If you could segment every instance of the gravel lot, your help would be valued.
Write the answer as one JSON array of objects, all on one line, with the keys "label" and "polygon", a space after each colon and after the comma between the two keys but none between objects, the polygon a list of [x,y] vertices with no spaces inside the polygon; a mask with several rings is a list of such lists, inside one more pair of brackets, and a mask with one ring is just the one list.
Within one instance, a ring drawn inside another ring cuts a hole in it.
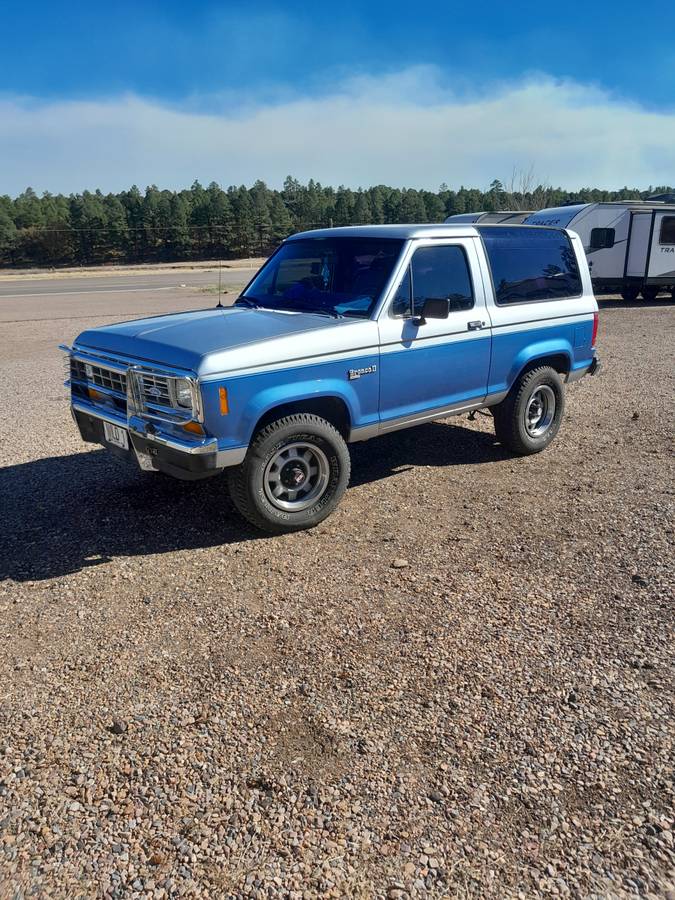
[{"label": "gravel lot", "polygon": [[0,301],[0,373],[9,408],[0,428],[0,897],[528,897],[675,897],[673,749],[673,380],[674,305],[603,304],[599,342],[605,373],[569,387],[566,421],[557,442],[541,456],[513,460],[495,444],[487,417],[449,419],[353,448],[353,483],[337,513],[313,532],[270,538],[253,533],[235,516],[220,480],[187,485],[136,471],[80,441],[69,415],[56,344],[93,325],[146,312],[209,305],[203,293],[169,292],[97,300],[95,319],[84,297],[59,298],[59,314],[50,318],[49,298]]}]

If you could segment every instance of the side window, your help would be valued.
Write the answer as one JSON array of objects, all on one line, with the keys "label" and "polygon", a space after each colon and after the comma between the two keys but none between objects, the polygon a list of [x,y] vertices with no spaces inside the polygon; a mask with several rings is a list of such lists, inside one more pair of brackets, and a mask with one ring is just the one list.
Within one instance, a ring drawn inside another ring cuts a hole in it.
[{"label": "side window", "polygon": [[590,249],[607,249],[613,247],[615,242],[615,228],[595,228],[591,230],[590,239]]},{"label": "side window", "polygon": [[581,279],[574,250],[567,234],[560,229],[496,226],[492,228],[478,227],[483,239],[491,270],[497,303],[501,305],[570,298],[580,296],[582,292]]},{"label": "side window", "polygon": [[659,243],[662,244],[675,245],[675,216],[667,216],[662,219],[659,238]]},{"label": "side window", "polygon": [[423,246],[415,251],[409,267],[398,288],[392,307],[392,314],[397,316],[420,315],[426,299],[448,299],[450,311],[464,310],[472,308],[474,304],[472,285],[467,259],[463,249],[456,245]]}]

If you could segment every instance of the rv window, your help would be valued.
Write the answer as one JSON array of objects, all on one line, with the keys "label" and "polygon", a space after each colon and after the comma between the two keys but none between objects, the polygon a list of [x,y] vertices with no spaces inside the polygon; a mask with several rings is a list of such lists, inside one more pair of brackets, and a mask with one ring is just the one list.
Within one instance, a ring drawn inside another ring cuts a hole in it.
[{"label": "rv window", "polygon": [[484,242],[491,270],[497,303],[501,305],[553,300],[580,296],[582,292],[581,279],[574,250],[566,233],[561,230],[546,228],[532,228],[501,226],[485,227],[477,227]]},{"label": "rv window", "polygon": [[667,216],[662,219],[660,232],[659,243],[662,244],[675,245],[675,216]]},{"label": "rv window", "polygon": [[607,249],[614,246],[615,238],[615,228],[595,228],[591,230],[590,239],[590,249],[594,250],[601,249]]}]

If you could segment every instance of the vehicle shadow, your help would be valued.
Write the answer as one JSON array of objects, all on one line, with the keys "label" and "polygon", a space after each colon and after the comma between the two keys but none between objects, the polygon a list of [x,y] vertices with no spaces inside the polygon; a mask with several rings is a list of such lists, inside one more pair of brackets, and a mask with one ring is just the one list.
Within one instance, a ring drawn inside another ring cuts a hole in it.
[{"label": "vehicle shadow", "polygon": [[[99,450],[43,459],[0,469],[0,578],[21,581],[49,579],[108,562],[114,558],[202,548],[270,538],[252,528],[233,510],[224,477],[189,483],[158,475],[146,475],[105,451]],[[352,445],[352,485],[360,485],[394,475],[418,465],[447,466],[496,461],[507,456],[491,435],[438,421],[362,444]]]},{"label": "vehicle shadow", "polygon": [[388,434],[369,442],[351,445],[352,467],[350,486],[355,486],[383,479],[420,466],[442,467],[493,462],[508,458],[508,454],[497,442],[492,430],[486,433],[464,427],[456,417],[446,421],[435,421],[412,428]]}]

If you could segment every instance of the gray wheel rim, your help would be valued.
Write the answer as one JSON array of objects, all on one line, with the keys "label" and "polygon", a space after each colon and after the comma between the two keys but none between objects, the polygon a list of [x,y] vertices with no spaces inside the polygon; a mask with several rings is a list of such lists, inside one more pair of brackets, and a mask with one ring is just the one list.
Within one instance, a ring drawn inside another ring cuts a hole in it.
[{"label": "gray wheel rim", "polygon": [[525,414],[525,426],[528,433],[531,437],[540,437],[548,431],[555,417],[556,405],[556,398],[553,389],[547,385],[540,385],[531,395],[528,401]]},{"label": "gray wheel rim", "polygon": [[277,508],[289,512],[298,512],[311,506],[324,494],[329,480],[330,468],[327,456],[318,446],[305,442],[292,442],[279,449],[266,465],[263,478],[265,495],[270,503]]}]

